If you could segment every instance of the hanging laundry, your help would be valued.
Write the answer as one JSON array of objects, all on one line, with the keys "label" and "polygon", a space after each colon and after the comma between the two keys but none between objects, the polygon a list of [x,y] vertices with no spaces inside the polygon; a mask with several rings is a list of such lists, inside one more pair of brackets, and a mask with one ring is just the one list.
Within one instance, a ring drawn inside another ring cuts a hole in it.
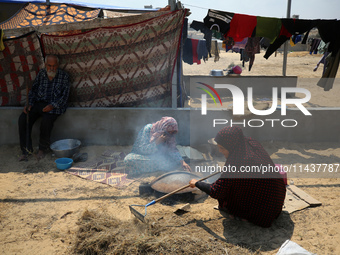
[{"label": "hanging laundry", "polygon": [[326,57],[327,62],[325,71],[322,77],[318,82],[317,85],[324,88],[324,91],[329,91],[333,86],[334,80],[336,76],[339,65],[340,55],[340,20],[325,20],[319,22],[317,26],[321,38],[325,43],[329,43],[327,50],[330,54]]},{"label": "hanging laundry", "polygon": [[294,36],[290,37],[290,45],[293,47],[299,42],[302,40],[302,36],[300,35],[292,35]]},{"label": "hanging laundry", "polygon": [[280,19],[276,18],[272,18],[257,16],[257,22],[255,36],[258,37],[265,37],[269,39],[271,43],[278,37],[281,29],[282,24]]},{"label": "hanging laundry", "polygon": [[313,70],[314,72],[317,71],[318,68],[321,63],[324,65],[323,71],[323,75],[326,69],[327,63],[327,57],[329,53],[327,52],[324,53],[324,54],[317,64]]},{"label": "hanging laundry", "polygon": [[248,38],[244,38],[241,42],[235,42],[235,43],[232,48],[233,51],[236,52],[240,52],[240,50],[245,48],[246,44],[247,44]]},{"label": "hanging laundry", "polygon": [[232,50],[232,48],[235,43],[233,39],[234,38],[228,37],[226,37],[223,41],[223,45],[224,43],[225,47],[223,47],[226,51],[227,53],[231,48]]},{"label": "hanging laundry", "polygon": [[300,35],[305,34],[305,35],[302,41],[302,44],[306,44],[306,43],[308,36],[309,33],[311,29],[317,26],[319,20],[313,20],[297,19],[293,19],[283,18],[285,19],[281,19],[282,23],[290,34],[295,35]]},{"label": "hanging laundry", "polygon": [[328,50],[330,52],[338,51],[340,47],[340,21],[338,20],[320,20],[317,25],[318,31],[322,40],[326,43],[329,43]]},{"label": "hanging laundry", "polygon": [[290,44],[293,48],[295,45],[295,44],[291,36],[290,39]]},{"label": "hanging laundry", "polygon": [[199,40],[197,39],[191,39],[192,43],[192,51],[193,59],[193,63],[197,63],[198,65],[202,63],[201,62],[199,58],[198,57],[198,52],[197,47],[198,49],[198,44]]},{"label": "hanging laundry", "polygon": [[[260,36],[268,39],[272,42],[267,49],[264,57],[267,59],[283,44],[293,36],[290,43],[294,45],[301,40],[301,36],[304,35],[301,43],[305,45],[310,31],[312,28],[318,28],[321,39],[325,44],[329,43],[327,50],[328,53],[326,68],[321,80],[318,82],[318,86],[323,87],[326,92],[332,88],[339,65],[340,55],[340,20],[323,20],[317,19],[313,20],[295,19],[286,18],[282,19],[260,17],[242,14],[238,14],[227,12],[209,9],[208,13],[204,19],[204,24],[211,30],[215,30],[222,33],[224,37],[232,37],[235,42],[240,42],[245,38],[255,38],[255,36]],[[244,51],[250,58],[249,71],[251,68],[257,51],[250,50],[246,47]],[[314,41],[312,49],[312,52],[316,52],[322,49],[325,51],[324,45],[320,46],[321,41]],[[253,42],[248,40],[247,45]]]},{"label": "hanging laundry", "polygon": [[246,49],[240,49],[240,61],[242,61],[242,67],[244,67],[246,62],[249,62],[249,56],[248,56],[246,51],[244,50]]},{"label": "hanging laundry", "polygon": [[257,23],[257,17],[243,14],[234,14],[234,15],[230,23],[230,28],[226,35],[233,38],[235,42],[237,42],[241,41],[245,38],[254,36],[254,34],[253,33]]},{"label": "hanging laundry", "polygon": [[211,53],[214,55],[214,62],[215,62],[219,61],[220,57],[219,55],[219,51],[220,51],[216,40],[213,40],[212,43]]},{"label": "hanging laundry", "polygon": [[185,18],[184,21],[182,32],[182,42],[185,42],[186,38],[187,40],[188,34],[188,18]]},{"label": "hanging laundry", "polygon": [[224,37],[222,33],[215,30],[212,30],[212,36],[217,39],[222,40],[224,39]]},{"label": "hanging laundry", "polygon": [[204,62],[208,60],[208,52],[206,44],[206,40],[199,40],[197,48],[197,53],[199,61],[201,59],[203,59]]},{"label": "hanging laundry", "polygon": [[230,27],[230,23],[234,15],[234,13],[232,13],[221,11],[210,9],[209,9],[207,14],[205,18],[204,19],[204,24],[211,30],[215,30],[222,33],[222,34],[226,34],[228,31]]},{"label": "hanging laundry", "polygon": [[264,49],[266,49],[270,46],[270,42],[268,38],[264,37],[262,37],[260,41],[260,47]]},{"label": "hanging laundry", "polygon": [[192,65],[193,63],[192,46],[192,42],[190,38],[187,38],[185,41],[183,48],[183,56],[182,58],[185,63]]},{"label": "hanging laundry", "polygon": [[184,44],[183,51],[183,61],[188,64],[192,65],[194,63],[201,64],[201,62],[199,58],[198,57],[197,49],[199,40],[190,38],[187,38],[187,39]]},{"label": "hanging laundry", "polygon": [[251,37],[247,39],[249,40],[248,41],[246,47],[245,46],[245,51],[249,57],[249,70],[250,72],[253,65],[255,58],[255,54],[261,53],[260,52],[260,37]]},{"label": "hanging laundry", "polygon": [[194,20],[191,24],[190,27],[196,30],[196,31],[200,31],[204,34],[204,38],[206,42],[205,44],[208,52],[210,54],[211,49],[212,31],[207,27],[206,27],[204,23],[200,22]]},{"label": "hanging laundry", "polygon": [[322,40],[321,40],[319,45],[317,49],[318,53],[320,54],[324,54],[327,48],[327,44]]},{"label": "hanging laundry", "polygon": [[312,42],[310,50],[310,54],[315,53],[313,54],[317,54],[318,49],[317,51],[319,45],[321,41],[321,39],[313,39]]},{"label": "hanging laundry", "polygon": [[282,25],[279,36],[271,45],[267,50],[264,56],[267,60],[268,59],[270,55],[280,48],[282,44],[283,44],[288,40],[289,40],[291,36],[296,35],[301,35],[305,33],[306,33],[303,39],[302,44],[305,44],[307,40],[308,36],[310,30],[317,25],[319,20],[310,20],[294,19],[290,19],[284,18],[286,19],[281,19]]},{"label": "hanging laundry", "polygon": [[340,50],[338,50],[334,55],[334,52],[333,52],[328,55],[326,59],[327,63],[326,62],[325,70],[323,74],[321,79],[318,81],[317,85],[324,88],[324,91],[329,91],[333,86],[334,80],[336,76],[338,68],[339,68],[340,54]]},{"label": "hanging laundry", "polygon": [[264,56],[264,58],[268,59],[277,49],[281,47],[281,45],[287,41],[292,35],[286,28],[284,24],[282,23],[281,29],[279,35],[279,37],[268,47]]},{"label": "hanging laundry", "polygon": [[301,41],[302,41],[302,35],[294,35],[292,36],[294,43],[295,44],[296,44]]}]

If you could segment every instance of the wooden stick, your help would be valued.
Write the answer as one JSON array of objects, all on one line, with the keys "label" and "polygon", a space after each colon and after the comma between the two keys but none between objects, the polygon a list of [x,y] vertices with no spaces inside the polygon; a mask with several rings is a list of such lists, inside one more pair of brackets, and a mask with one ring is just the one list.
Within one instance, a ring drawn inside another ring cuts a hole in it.
[{"label": "wooden stick", "polygon": [[[176,193],[189,187],[190,187],[190,184],[187,185],[177,189],[176,190],[169,193],[155,200],[155,204],[156,203]],[[215,173],[205,177],[198,180],[198,182],[201,181],[205,180],[216,175],[221,172],[217,172]]]}]

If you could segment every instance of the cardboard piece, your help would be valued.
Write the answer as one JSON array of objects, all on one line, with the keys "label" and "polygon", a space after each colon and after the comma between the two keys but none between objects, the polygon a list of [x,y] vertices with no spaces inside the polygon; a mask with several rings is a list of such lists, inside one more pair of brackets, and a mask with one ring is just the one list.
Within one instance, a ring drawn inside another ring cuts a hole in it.
[{"label": "cardboard piece", "polygon": [[287,188],[285,201],[284,202],[283,211],[287,211],[289,214],[294,212],[297,211],[302,210],[310,206],[309,205],[309,204],[304,201],[297,196],[291,191]]},{"label": "cardboard piece", "polygon": [[286,187],[301,199],[308,203],[311,206],[318,206],[322,204],[321,202],[312,197],[302,190],[296,186],[294,185],[290,185]]},{"label": "cardboard piece", "polygon": [[287,187],[286,196],[284,204],[283,211],[287,211],[288,213],[292,213],[296,211],[302,210],[308,207],[312,206],[318,206],[322,204],[321,202],[315,199],[294,185],[288,185]]}]

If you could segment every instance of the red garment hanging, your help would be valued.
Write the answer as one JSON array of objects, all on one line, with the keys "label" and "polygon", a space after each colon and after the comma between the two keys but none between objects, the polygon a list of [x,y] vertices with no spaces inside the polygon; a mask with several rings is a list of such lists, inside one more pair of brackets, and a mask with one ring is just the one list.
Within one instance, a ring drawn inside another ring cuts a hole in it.
[{"label": "red garment hanging", "polygon": [[239,42],[243,40],[243,39],[247,37],[251,37],[255,28],[257,24],[257,17],[243,14],[234,14],[234,15],[230,23],[230,29],[226,35],[233,38],[235,42]]},{"label": "red garment hanging", "polygon": [[201,62],[198,58],[197,48],[198,46],[199,40],[197,39],[191,39],[192,41],[192,49],[193,59],[193,63],[201,64]]}]

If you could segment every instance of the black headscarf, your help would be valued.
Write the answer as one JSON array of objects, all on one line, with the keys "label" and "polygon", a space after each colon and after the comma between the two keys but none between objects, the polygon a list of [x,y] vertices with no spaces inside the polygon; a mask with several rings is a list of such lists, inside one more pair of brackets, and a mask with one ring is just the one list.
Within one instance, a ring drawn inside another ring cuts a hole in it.
[{"label": "black headscarf", "polygon": [[245,137],[243,133],[241,128],[235,126],[233,127],[226,127],[219,131],[215,138],[215,141],[229,151],[229,156],[226,162],[225,166],[228,167],[228,166],[236,168],[237,172],[233,173],[228,172],[224,171],[220,178],[262,178],[275,177],[279,176],[276,173],[272,174],[254,173],[255,172],[246,173],[242,173],[239,171],[242,166],[269,166],[276,167],[268,154],[259,142],[249,137]]}]

